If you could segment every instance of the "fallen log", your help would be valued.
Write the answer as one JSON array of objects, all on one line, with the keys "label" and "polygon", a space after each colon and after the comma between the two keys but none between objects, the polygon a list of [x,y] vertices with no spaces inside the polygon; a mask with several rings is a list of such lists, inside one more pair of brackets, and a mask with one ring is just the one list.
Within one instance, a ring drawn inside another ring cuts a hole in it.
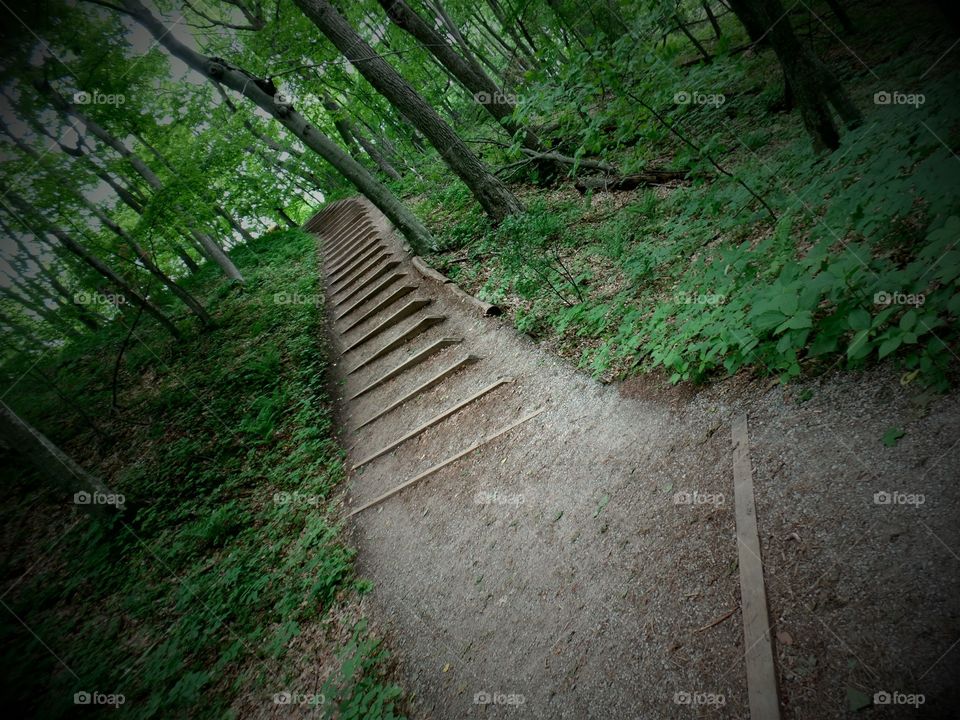
[{"label": "fallen log", "polygon": [[582,194],[590,190],[603,190],[607,191],[622,190],[629,190],[643,186],[664,185],[670,183],[683,181],[688,178],[689,172],[684,170],[669,170],[655,169],[633,174],[621,176],[594,176],[578,178],[575,182],[575,188]]}]

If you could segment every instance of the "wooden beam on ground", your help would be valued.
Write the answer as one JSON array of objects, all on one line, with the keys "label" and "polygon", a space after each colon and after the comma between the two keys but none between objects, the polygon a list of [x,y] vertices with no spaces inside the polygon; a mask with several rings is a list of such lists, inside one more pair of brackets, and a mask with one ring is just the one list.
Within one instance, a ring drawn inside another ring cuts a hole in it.
[{"label": "wooden beam on ground", "polygon": [[751,720],[779,720],[780,714],[776,674],[759,539],[750,459],[747,417],[743,415],[736,418],[732,426],[735,509],[739,563],[747,684]]}]

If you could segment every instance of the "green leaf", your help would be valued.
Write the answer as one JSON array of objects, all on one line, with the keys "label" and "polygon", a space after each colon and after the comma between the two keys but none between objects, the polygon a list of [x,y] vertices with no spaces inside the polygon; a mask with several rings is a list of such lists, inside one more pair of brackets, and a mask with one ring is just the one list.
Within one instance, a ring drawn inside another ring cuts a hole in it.
[{"label": "green leaf", "polygon": [[778,299],[777,306],[782,313],[787,316],[793,315],[797,311],[798,305],[798,298],[796,294],[784,294]]},{"label": "green leaf", "polygon": [[855,712],[865,709],[872,706],[872,698],[858,689],[846,687],[847,704],[850,711]]},{"label": "green leaf", "polygon": [[861,331],[866,330],[870,327],[871,317],[869,312],[861,308],[857,308],[850,312],[847,318],[850,328]]},{"label": "green leaf", "polygon": [[879,346],[878,357],[881,359],[890,354],[900,347],[902,340],[902,335],[897,335],[887,339]]},{"label": "green leaf", "polygon": [[895,447],[900,439],[905,435],[905,431],[895,427],[891,427],[883,434],[882,441],[885,446],[889,448]]},{"label": "green leaf", "polygon": [[869,346],[868,341],[869,329],[863,329],[855,335],[847,350],[847,355],[848,359],[855,360],[866,356],[869,352]]},{"label": "green leaf", "polygon": [[917,320],[917,312],[912,309],[906,312],[900,319],[899,326],[903,331],[909,331],[915,327]]}]

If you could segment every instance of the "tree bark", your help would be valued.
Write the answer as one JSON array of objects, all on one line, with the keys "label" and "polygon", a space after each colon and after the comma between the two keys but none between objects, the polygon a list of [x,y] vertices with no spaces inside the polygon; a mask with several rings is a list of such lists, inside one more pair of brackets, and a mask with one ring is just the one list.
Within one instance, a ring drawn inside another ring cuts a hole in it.
[{"label": "tree bark", "polygon": [[445,38],[409,7],[404,0],[378,0],[393,23],[419,41],[474,97],[477,102],[512,135],[522,132],[521,139],[524,146],[537,151],[542,151],[540,140],[529,129],[521,128],[512,118],[515,107],[511,100],[483,70],[476,62],[471,63],[459,54],[446,42]]},{"label": "tree bark", "polygon": [[797,38],[780,0],[729,0],[729,4],[756,43],[762,38],[767,41],[779,60],[792,96],[800,111],[803,123],[812,140],[815,151],[836,149],[839,145],[839,134],[830,111],[830,105],[834,108],[849,129],[862,123],[862,116],[837,79]]},{"label": "tree bark", "polygon": [[496,178],[453,130],[401,75],[369,46],[327,0],[294,0],[304,13],[354,66],[375,89],[410,119],[435,147],[453,172],[461,178],[494,222],[498,222],[510,215],[522,211],[522,205],[500,180]]},{"label": "tree bark", "polygon": [[718,21],[710,6],[709,0],[702,0],[701,4],[706,14],[706,16],[712,28],[717,39],[721,38],[721,29]]},{"label": "tree bark", "polygon": [[205,328],[210,328],[214,326],[214,321],[197,299],[159,268],[144,248],[123,228],[116,223],[94,204],[81,196],[84,203],[88,208],[101,222],[131,248],[146,270],[158,280],[194,314]]}]

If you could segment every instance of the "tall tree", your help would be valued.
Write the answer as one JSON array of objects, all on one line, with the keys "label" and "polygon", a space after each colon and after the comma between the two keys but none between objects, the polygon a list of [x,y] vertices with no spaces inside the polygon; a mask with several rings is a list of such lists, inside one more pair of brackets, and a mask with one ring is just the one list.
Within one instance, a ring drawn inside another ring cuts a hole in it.
[{"label": "tall tree", "polygon": [[284,99],[278,96],[276,87],[269,80],[258,78],[222,59],[209,57],[191,49],[177,39],[162,22],[138,0],[122,0],[122,7],[100,0],[87,1],[129,14],[174,56],[211,81],[220,83],[246,97],[272,116],[305,145],[326,160],[384,213],[408,239],[415,250],[422,252],[433,245],[432,237],[420,220],[384,185],[378,181],[362,166],[342,150]]},{"label": "tall tree", "polygon": [[[36,87],[49,97],[55,108],[63,113],[77,118],[100,141],[107,145],[128,162],[153,191],[161,191],[164,187],[163,181],[141,157],[126,147],[123,142],[90,116],[55,90],[49,82],[37,82]],[[243,283],[243,276],[227,254],[223,250],[210,236],[194,227],[192,223],[188,223],[191,234],[200,245],[209,259],[219,266],[226,276],[236,282]]]},{"label": "tall tree", "polygon": [[780,62],[785,78],[815,150],[836,149],[839,145],[839,133],[830,111],[831,105],[849,129],[862,123],[862,116],[839,81],[797,37],[781,0],[729,0],[729,4],[755,42],[764,36]]},{"label": "tall tree", "polygon": [[524,146],[537,152],[542,148],[538,137],[529,129],[521,128],[513,118],[514,102],[487,74],[471,54],[464,56],[459,55],[445,38],[419,15],[403,0],[378,0],[393,23],[416,39],[467,89],[489,114],[513,135],[519,133]]},{"label": "tall tree", "polygon": [[466,145],[462,139],[403,77],[361,37],[332,4],[326,0],[293,0],[304,13],[375,89],[410,120],[432,143],[451,170],[461,178],[490,217],[496,222],[522,210],[521,203]]},{"label": "tall tree", "polygon": [[65,231],[46,220],[28,202],[12,189],[6,188],[3,193],[4,202],[13,207],[7,209],[26,229],[33,231],[31,219],[37,218],[43,224],[43,229],[49,232],[63,247],[76,256],[111,283],[121,294],[153,317],[177,340],[181,339],[181,335],[175,324],[147,298],[133,288],[123,277]]},{"label": "tall tree", "polygon": [[[0,435],[10,447],[22,454],[39,472],[42,478],[63,494],[68,495],[86,511],[99,515],[108,515],[123,511],[129,507],[122,496],[108,488],[102,480],[87,471],[34,427],[21,418],[7,405],[0,400]],[[97,502],[97,500],[112,499],[113,502]]]}]

